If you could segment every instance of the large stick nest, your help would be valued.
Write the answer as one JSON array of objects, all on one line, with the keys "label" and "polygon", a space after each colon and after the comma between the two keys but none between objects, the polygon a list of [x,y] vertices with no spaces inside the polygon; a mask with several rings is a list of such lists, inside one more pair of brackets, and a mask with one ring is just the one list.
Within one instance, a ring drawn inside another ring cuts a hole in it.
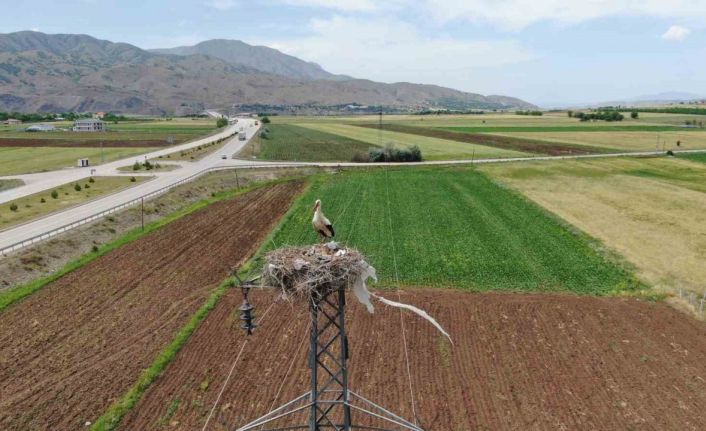
[{"label": "large stick nest", "polygon": [[266,254],[262,280],[264,285],[282,289],[283,296],[299,298],[321,297],[342,287],[347,288],[358,279],[368,266],[363,257],[358,251],[353,249],[341,248],[335,243],[331,243],[302,247],[289,247],[277,249]]}]

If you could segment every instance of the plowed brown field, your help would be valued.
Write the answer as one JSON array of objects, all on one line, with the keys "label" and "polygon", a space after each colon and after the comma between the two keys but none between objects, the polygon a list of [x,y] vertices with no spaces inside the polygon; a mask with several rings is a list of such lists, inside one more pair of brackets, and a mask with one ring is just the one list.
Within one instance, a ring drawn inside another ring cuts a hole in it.
[{"label": "plowed brown field", "polygon": [[291,202],[303,186],[301,182],[290,182],[256,190],[230,200],[217,203],[180,219],[138,240],[113,251],[56,281],[0,314],[0,430],[77,430],[99,417],[112,402],[124,393],[202,304],[233,267],[244,262],[287,210]]},{"label": "plowed brown field", "polygon": [[[402,291],[402,300],[424,307],[450,331],[456,346],[448,345],[430,325],[405,313],[404,319],[410,352],[411,372],[419,424],[429,430],[615,430],[624,429],[675,430],[706,430],[706,326],[661,303],[644,302],[634,299],[583,297],[565,295],[475,294],[453,291],[424,289]],[[201,430],[245,337],[236,320],[240,294],[234,290],[226,294],[167,370],[120,425],[122,430]],[[277,303],[246,346],[207,430],[230,430],[307,391],[306,347],[305,334],[307,323],[302,304]],[[377,305],[376,314],[370,315],[351,298],[347,322],[351,347],[351,389],[409,418],[413,418],[401,337],[399,311]],[[264,314],[271,297],[261,293],[254,298],[258,314]],[[292,358],[295,362],[290,374],[286,375]],[[396,293],[384,293],[395,300]],[[280,383],[283,389],[275,400]]]}]

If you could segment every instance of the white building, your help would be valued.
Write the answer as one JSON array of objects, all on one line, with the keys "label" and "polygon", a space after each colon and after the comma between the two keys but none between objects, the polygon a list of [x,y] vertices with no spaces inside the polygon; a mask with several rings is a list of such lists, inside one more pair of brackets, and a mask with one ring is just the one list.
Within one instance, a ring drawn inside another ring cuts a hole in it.
[{"label": "white building", "polygon": [[74,122],[73,131],[85,131],[92,132],[101,131],[105,131],[105,123],[98,119],[94,119],[79,119]]}]

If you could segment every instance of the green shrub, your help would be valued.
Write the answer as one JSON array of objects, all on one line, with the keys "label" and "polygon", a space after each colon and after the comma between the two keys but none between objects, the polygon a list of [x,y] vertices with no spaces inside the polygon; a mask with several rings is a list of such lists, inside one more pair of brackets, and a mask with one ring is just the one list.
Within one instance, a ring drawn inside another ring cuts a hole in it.
[{"label": "green shrub", "polygon": [[141,169],[141,165],[138,161],[135,161],[134,165],[133,163],[133,170],[135,171],[139,171]]},{"label": "green shrub", "polygon": [[89,180],[90,183],[94,183],[95,181],[93,177],[90,177]]},{"label": "green shrub", "polygon": [[136,176],[135,178],[134,176],[130,178],[131,183],[132,182],[136,182]]},{"label": "green shrub", "polygon": [[10,210],[14,212],[16,212],[18,209],[18,207],[16,203],[12,203],[10,206]]},{"label": "green shrub", "polygon": [[80,185],[76,183],[74,186],[74,190],[78,192],[78,191],[82,191],[80,190],[82,189]]},{"label": "green shrub", "polygon": [[46,202],[45,198],[41,198],[40,201],[40,203],[46,203]]},{"label": "green shrub", "polygon": [[228,120],[224,118],[218,118],[216,122],[216,126],[217,128],[221,128],[227,126],[228,124]]},{"label": "green shrub", "polygon": [[261,118],[261,122],[264,124],[267,124],[271,122],[271,121],[268,116],[265,116]]},{"label": "green shrub", "polygon": [[388,144],[382,149],[376,148],[369,150],[369,162],[415,162],[422,161],[422,154],[420,148],[415,145],[409,147],[405,150],[396,148],[392,144]]},{"label": "green shrub", "polygon": [[86,189],[90,188],[90,185],[87,183],[83,185],[84,189]]},{"label": "green shrub", "polygon": [[58,197],[58,192],[55,190],[51,192],[51,196],[53,199],[57,199]]}]

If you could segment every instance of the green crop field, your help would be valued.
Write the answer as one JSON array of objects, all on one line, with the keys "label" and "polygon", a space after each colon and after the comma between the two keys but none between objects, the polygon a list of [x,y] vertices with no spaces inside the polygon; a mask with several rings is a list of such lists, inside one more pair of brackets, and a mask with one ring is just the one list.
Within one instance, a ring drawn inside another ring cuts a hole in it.
[{"label": "green crop field", "polygon": [[68,148],[36,147],[0,147],[0,175],[3,176],[52,170],[75,166],[77,159],[82,158],[88,158],[91,165],[101,164],[101,151],[106,162],[137,155],[154,150],[153,148],[106,148],[102,150],[98,148],[78,148],[74,147]]},{"label": "green crop field", "polygon": [[672,293],[680,289],[689,289],[695,292],[703,292],[703,281],[706,277],[706,267],[703,263],[706,249],[706,165],[688,160],[681,156],[675,157],[628,158],[572,160],[486,165],[478,169],[506,185],[515,188],[537,203],[583,231],[601,240],[603,244],[621,255],[635,268],[636,275],[656,289]]},{"label": "green crop field", "polygon": [[679,156],[679,158],[682,158],[697,162],[704,163],[706,163],[706,152],[702,153],[681,154]]},{"label": "green crop field", "polygon": [[300,123],[301,126],[324,132],[343,136],[372,144],[382,143],[384,145],[391,143],[398,147],[405,148],[412,145],[416,145],[421,149],[424,160],[439,160],[481,158],[516,157],[528,156],[527,153],[499,148],[411,134],[397,132],[385,131],[345,124],[317,123]]},{"label": "green crop field", "polygon": [[323,209],[334,225],[338,241],[361,250],[378,272],[383,286],[396,286],[395,267],[402,285],[446,286],[477,290],[556,291],[566,290],[580,293],[603,294],[637,286],[631,275],[599,254],[591,240],[575,233],[520,196],[494,183],[483,174],[469,168],[400,169],[343,172],[339,175],[316,176],[312,185],[275,232],[268,246],[275,247],[316,242],[317,237],[310,224],[313,202],[319,198],[323,200]]},{"label": "green crop field", "polygon": [[350,161],[356,153],[367,153],[369,149],[376,146],[372,144],[343,136],[309,128],[301,127],[290,124],[267,124],[267,138],[255,139],[240,153],[240,157],[248,158],[253,157],[269,160],[325,161]]}]

